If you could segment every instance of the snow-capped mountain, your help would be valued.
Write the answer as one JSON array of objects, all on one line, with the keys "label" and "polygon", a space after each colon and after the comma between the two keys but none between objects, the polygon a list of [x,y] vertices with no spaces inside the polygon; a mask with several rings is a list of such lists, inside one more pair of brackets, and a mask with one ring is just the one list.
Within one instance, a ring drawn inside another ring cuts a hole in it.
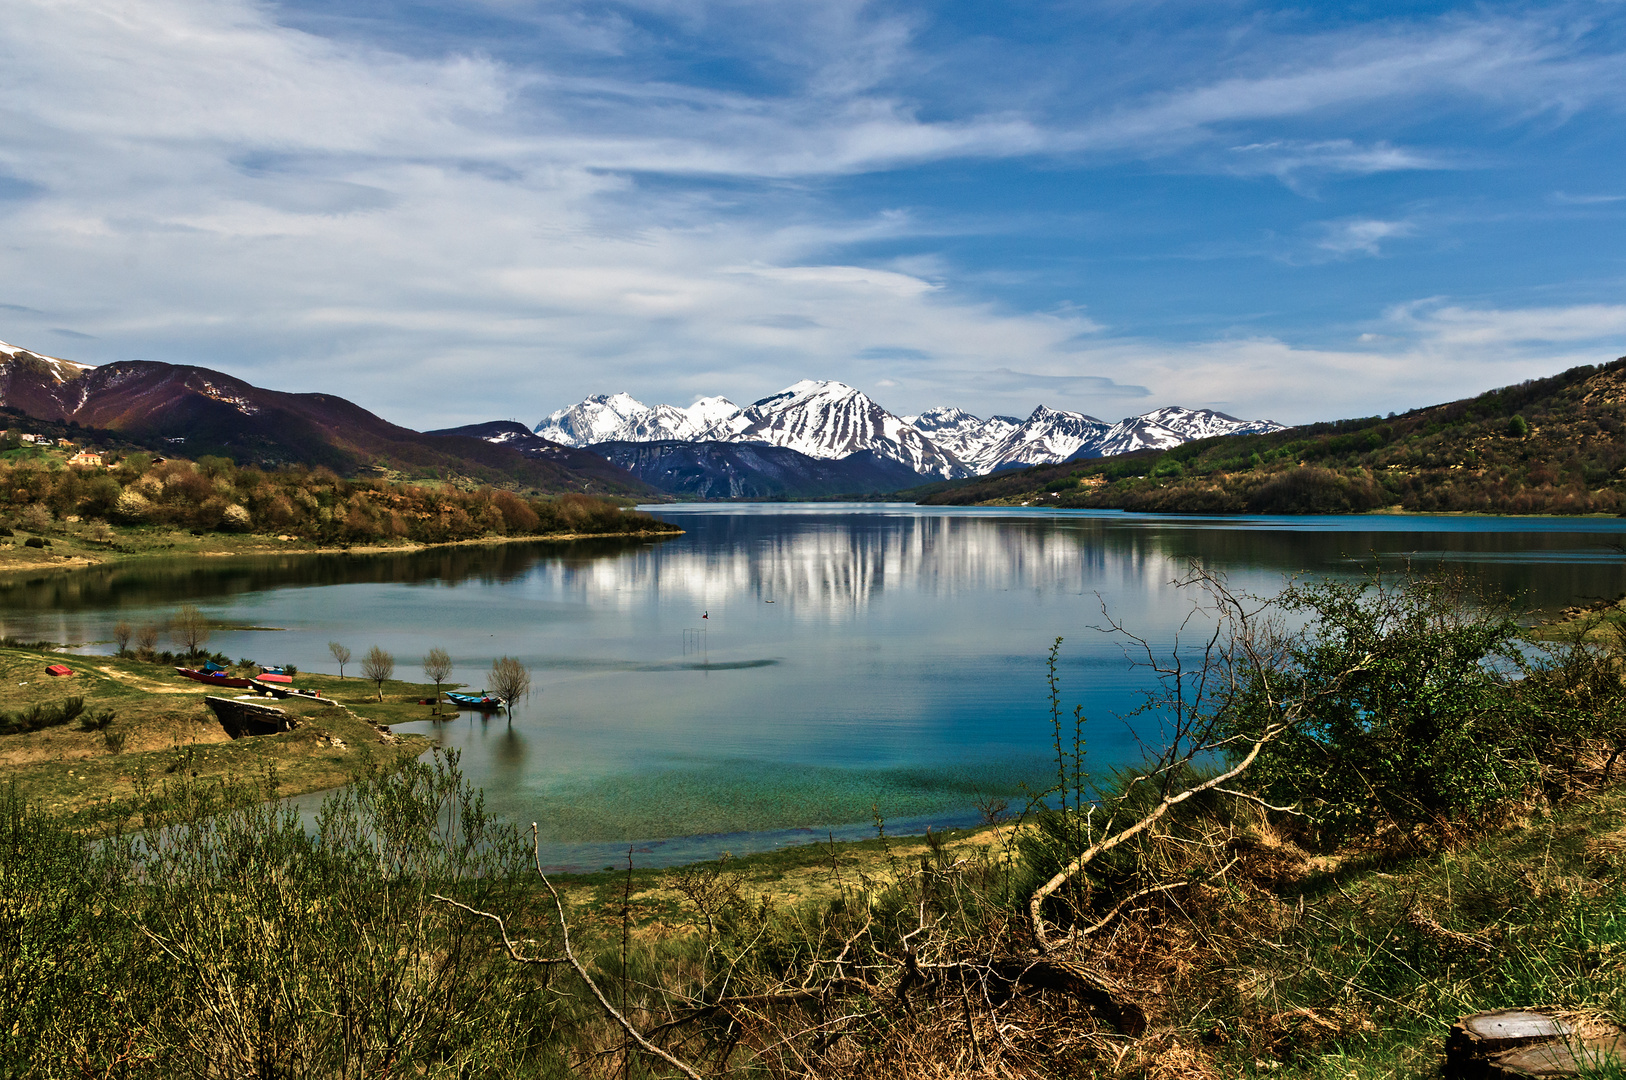
[{"label": "snow-capped mountain", "polygon": [[1019,418],[997,415],[985,420],[952,406],[945,406],[926,410],[917,416],[908,416],[901,418],[925,434],[942,449],[954,455],[978,474],[990,471],[992,466],[984,466],[988,451],[1023,423]]},{"label": "snow-capped mountain", "polygon": [[1103,433],[1099,441],[1092,446],[1082,448],[1071,456],[1075,459],[1109,457],[1144,449],[1167,449],[1190,440],[1171,428],[1155,422],[1145,416],[1136,416],[1123,419]]},{"label": "snow-capped mountain", "polygon": [[1099,444],[1112,426],[1088,414],[1054,409],[1039,405],[1028,418],[987,449],[978,459],[979,471],[984,473],[1003,468],[1063,461]]},{"label": "snow-capped mountain", "polygon": [[43,366],[57,383],[70,380],[87,371],[92,370],[93,366],[44,355],[0,341],[0,362],[9,361],[32,361]]},{"label": "snow-capped mountain", "polygon": [[1210,410],[1170,406],[1110,424],[1087,414],[1039,406],[1025,420],[1003,415],[984,419],[949,405],[930,409],[914,416],[898,417],[856,389],[838,382],[805,380],[743,409],[720,397],[702,399],[686,409],[665,405],[647,406],[625,393],[595,396],[549,415],[535,430],[537,435],[569,446],[582,447],[598,443],[663,441],[761,443],[790,448],[815,459],[835,461],[866,450],[881,460],[903,464],[921,475],[948,478],[985,474],[997,469],[1116,455],[1149,448],[1165,449],[1194,439],[1280,430],[1282,426],[1269,421],[1245,421]]},{"label": "snow-capped mountain", "polygon": [[867,450],[883,459],[898,462],[923,475],[953,478],[973,475],[972,470],[902,418],[891,413],[858,390],[839,382],[803,380],[717,423],[702,434],[703,439],[730,442],[761,442],[787,447],[817,459],[836,459]]},{"label": "snow-capped mountain", "polygon": [[1167,449],[1193,440],[1226,435],[1264,433],[1281,430],[1284,426],[1268,421],[1245,421],[1210,410],[1195,410],[1172,406],[1122,420],[1110,428],[1095,446],[1082,447],[1071,455],[1072,459],[1107,457],[1145,449]]},{"label": "snow-capped mountain", "polygon": [[1285,429],[1283,425],[1264,420],[1256,421],[1244,421],[1230,415],[1206,409],[1191,410],[1174,405],[1143,414],[1137,418],[1151,422],[1183,437],[1185,441],[1221,436],[1244,434],[1262,434]]},{"label": "snow-capped mountain", "polygon": [[624,392],[611,395],[594,395],[573,406],[552,413],[534,428],[537,435],[555,442],[577,447],[606,441],[629,441],[698,440],[703,432],[741,410],[722,396],[704,398],[685,409],[669,405],[647,406]]}]

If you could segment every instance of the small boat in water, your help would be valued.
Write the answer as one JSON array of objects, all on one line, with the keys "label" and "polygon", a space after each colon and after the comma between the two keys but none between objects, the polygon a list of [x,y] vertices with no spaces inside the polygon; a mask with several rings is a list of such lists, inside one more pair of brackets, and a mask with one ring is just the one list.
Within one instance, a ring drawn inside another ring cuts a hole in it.
[{"label": "small boat in water", "polygon": [[445,692],[445,697],[458,707],[486,710],[496,710],[502,708],[505,704],[503,699],[487,694],[473,694],[453,692]]},{"label": "small boat in water", "polygon": [[177,673],[190,679],[212,686],[236,688],[250,688],[254,685],[250,679],[231,676],[223,673],[209,673],[185,667],[176,667]]}]

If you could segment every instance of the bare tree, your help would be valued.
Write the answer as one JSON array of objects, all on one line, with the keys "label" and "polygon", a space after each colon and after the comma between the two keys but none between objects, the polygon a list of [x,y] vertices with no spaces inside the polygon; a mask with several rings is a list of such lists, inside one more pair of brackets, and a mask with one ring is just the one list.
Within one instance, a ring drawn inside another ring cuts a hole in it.
[{"label": "bare tree", "polygon": [[127,655],[130,642],[134,631],[128,622],[121,620],[115,626],[113,630],[113,638],[117,648],[117,655],[122,657]]},{"label": "bare tree", "polygon": [[210,639],[210,631],[206,617],[193,605],[184,605],[174,615],[170,624],[172,636],[178,645],[185,647],[188,656],[197,656]]},{"label": "bare tree", "polygon": [[344,666],[352,659],[352,653],[350,649],[341,643],[335,641],[327,643],[330,653],[339,666],[339,678],[344,679]]},{"label": "bare tree", "polygon": [[519,660],[505,655],[493,662],[491,673],[488,680],[490,692],[502,700],[510,711],[515,700],[527,697],[531,689],[531,677],[528,668]]},{"label": "bare tree", "polygon": [[382,701],[382,683],[392,677],[394,670],[394,657],[374,644],[362,660],[363,671],[366,678],[374,682],[377,690],[378,700]]},{"label": "bare tree", "polygon": [[147,624],[137,630],[134,637],[137,656],[149,656],[155,651],[160,638],[160,631],[155,625]]},{"label": "bare tree", "polygon": [[443,648],[434,647],[423,658],[423,669],[426,676],[436,684],[435,712],[439,713],[440,684],[446,680],[453,670],[453,664],[448,654]]}]

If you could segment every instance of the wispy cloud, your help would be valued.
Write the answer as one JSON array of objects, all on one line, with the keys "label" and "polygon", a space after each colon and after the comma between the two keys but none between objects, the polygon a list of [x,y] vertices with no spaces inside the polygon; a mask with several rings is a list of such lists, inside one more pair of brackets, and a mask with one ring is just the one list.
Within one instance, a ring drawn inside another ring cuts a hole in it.
[{"label": "wispy cloud", "polygon": [[1368,175],[1390,171],[1437,170],[1462,167],[1439,155],[1396,146],[1383,142],[1361,145],[1348,138],[1315,142],[1280,140],[1229,147],[1231,170],[1240,175],[1270,175],[1294,184],[1303,178],[1331,174]]},{"label": "wispy cloud", "polygon": [[1324,236],[1315,244],[1319,249],[1341,256],[1361,254],[1372,256],[1381,255],[1380,246],[1385,241],[1414,235],[1416,228],[1411,222],[1368,219],[1323,223]]},{"label": "wispy cloud", "polygon": [[1553,201],[1565,205],[1577,205],[1584,206],[1609,204],[1626,201],[1626,194],[1578,194],[1562,192],[1555,192],[1552,197]]},{"label": "wispy cloud", "polygon": [[[1235,341],[1225,327],[1230,281],[1152,284],[1105,313],[1097,299],[1117,272],[1090,243],[1111,228],[1197,243],[1236,208],[1212,194],[1181,219],[1151,201],[1131,221],[1083,178],[1115,162],[1139,162],[1127,204],[1141,197],[1140,174],[1205,175],[1303,206],[1308,202],[1236,176],[1271,176],[1306,192],[1314,180],[1485,170],[1494,157],[1457,146],[1426,118],[1444,108],[1500,128],[1538,117],[1547,125],[1624,102],[1621,49],[1583,8],[1488,10],[1288,31],[1241,17],[1169,68],[1101,52],[1100,35],[1016,42],[934,24],[934,9],[833,0],[768,5],[687,0],[474,8],[530,33],[420,42],[407,11],[369,35],[337,9],[296,12],[249,0],[13,0],[0,27],[0,273],[12,339],[74,326],[90,361],[136,356],[208,363],[290,389],[328,388],[403,421],[439,425],[530,402],[537,415],[582,394],[622,385],[666,401],[719,392],[747,401],[809,374],[895,388],[900,409],[954,400],[979,411],[1026,411],[1038,395],[1075,409],[1105,397],[1214,402],[1295,419],[1326,409],[1329,377],[1351,374],[1350,403],[1461,381],[1466,366],[1446,354],[1496,320],[1440,304],[1392,316],[1381,328],[1404,343],[1391,354],[1298,348],[1293,326]],[[1421,226],[1390,208],[1343,204],[1262,224],[1343,270],[1404,249]],[[1559,361],[1579,338],[1537,318],[1485,373]],[[969,174],[1004,167],[975,206],[952,202]],[[1019,211],[1035,221],[1020,245],[1001,248],[999,217]],[[1082,208],[1096,211],[1100,233],[1046,235]],[[1166,329],[1203,305],[1222,313],[1178,340]],[[1352,297],[1345,321],[1362,321],[1394,292]]]},{"label": "wispy cloud", "polygon": [[1593,304],[1523,309],[1478,309],[1434,302],[1421,302],[1396,308],[1388,316],[1395,326],[1412,330],[1426,342],[1436,346],[1522,346],[1534,344],[1588,342],[1611,343],[1616,350],[1626,347],[1626,304]]}]

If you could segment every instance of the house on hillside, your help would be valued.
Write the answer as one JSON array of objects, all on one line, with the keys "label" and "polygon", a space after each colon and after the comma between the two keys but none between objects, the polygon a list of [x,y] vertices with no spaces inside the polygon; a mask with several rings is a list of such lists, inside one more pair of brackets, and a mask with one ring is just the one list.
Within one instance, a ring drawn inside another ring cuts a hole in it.
[{"label": "house on hillside", "polygon": [[68,459],[68,465],[75,465],[101,467],[104,463],[101,454],[95,451],[81,450]]},{"label": "house on hillside", "polygon": [[31,433],[24,433],[19,436],[22,443],[38,445],[50,441]]}]

